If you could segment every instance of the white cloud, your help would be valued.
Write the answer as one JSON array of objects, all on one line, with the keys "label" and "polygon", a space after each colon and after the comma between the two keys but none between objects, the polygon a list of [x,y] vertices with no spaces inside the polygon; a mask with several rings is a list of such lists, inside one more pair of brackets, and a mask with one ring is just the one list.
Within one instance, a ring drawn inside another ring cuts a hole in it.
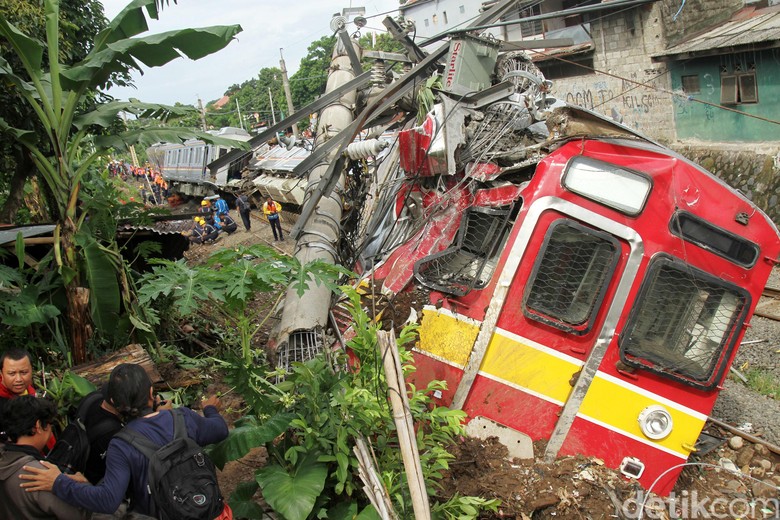
[{"label": "white cloud", "polygon": [[[343,7],[364,6],[368,17],[396,10],[399,4],[397,0],[366,0],[362,1],[336,0],[222,0],[179,0],[178,4],[171,4],[163,9],[158,20],[149,20],[149,34],[184,28],[220,25],[240,24],[244,30],[222,51],[197,61],[181,58],[159,68],[145,69],[143,75],[136,72],[133,76],[136,88],[113,88],[109,93],[118,99],[137,98],[143,101],[170,104],[177,102],[196,105],[199,96],[204,103],[220,98],[229,85],[243,82],[254,77],[263,67],[278,67],[281,47],[290,76],[297,70],[300,60],[306,55],[309,44],[323,36],[331,34],[329,23],[333,13],[340,13]],[[129,0],[102,0],[107,18],[111,19],[126,6]],[[368,27],[379,30],[384,15],[369,19]]]}]

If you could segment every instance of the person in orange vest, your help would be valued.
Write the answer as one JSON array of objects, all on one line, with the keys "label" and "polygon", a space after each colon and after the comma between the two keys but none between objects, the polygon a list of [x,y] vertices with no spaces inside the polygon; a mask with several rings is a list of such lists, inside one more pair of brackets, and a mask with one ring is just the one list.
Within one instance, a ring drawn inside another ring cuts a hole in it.
[{"label": "person in orange vest", "polygon": [[271,226],[275,241],[284,241],[280,221],[280,213],[282,209],[281,204],[275,201],[269,196],[268,196],[262,207],[263,211]]}]

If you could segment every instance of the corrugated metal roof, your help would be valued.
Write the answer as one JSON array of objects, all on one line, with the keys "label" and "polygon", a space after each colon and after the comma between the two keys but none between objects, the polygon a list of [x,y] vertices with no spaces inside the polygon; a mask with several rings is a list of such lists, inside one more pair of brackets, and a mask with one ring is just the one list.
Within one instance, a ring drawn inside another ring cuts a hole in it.
[{"label": "corrugated metal roof", "polygon": [[780,6],[757,10],[753,8],[747,8],[738,12],[728,21],[706,32],[652,56],[654,57],[718,53],[717,51],[730,51],[736,47],[748,45],[763,45],[767,47],[780,45]]},{"label": "corrugated metal roof", "polygon": [[585,53],[594,50],[594,44],[591,42],[588,42],[565,47],[536,50],[530,54],[533,62],[541,62],[554,59],[558,57],[569,56]]},{"label": "corrugated metal roof", "polygon": [[0,229],[0,245],[15,242],[18,233],[22,233],[23,238],[35,237],[36,236],[53,233],[55,225],[34,225],[30,226],[16,227],[8,229]]},{"label": "corrugated metal roof", "polygon": [[255,160],[248,165],[250,170],[259,170],[271,172],[287,172],[291,173],[295,167],[304,159],[309,156],[311,152],[302,147],[294,146],[289,150],[281,146],[273,146],[255,156]]}]

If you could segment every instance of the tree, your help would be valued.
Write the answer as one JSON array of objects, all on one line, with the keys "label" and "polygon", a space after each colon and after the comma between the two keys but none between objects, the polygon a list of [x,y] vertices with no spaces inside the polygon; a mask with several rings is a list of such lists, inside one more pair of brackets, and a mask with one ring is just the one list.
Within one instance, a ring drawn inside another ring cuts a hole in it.
[{"label": "tree", "polygon": [[[95,36],[106,27],[108,22],[104,17],[102,4],[97,0],[62,0],[60,14],[61,31],[60,36],[60,58],[64,64],[72,64],[86,57]],[[21,206],[25,187],[34,169],[32,158],[25,148],[10,140],[1,140],[0,145],[0,193],[7,193],[0,209],[0,222],[13,222]],[[22,0],[0,0],[0,14],[15,23],[24,32],[40,40],[45,39],[44,11],[42,3]],[[0,107],[0,117],[14,127],[33,130],[45,139],[44,129],[35,122],[35,115],[31,107],[24,102],[11,85],[0,83],[0,97],[5,101]],[[7,43],[0,40],[0,56],[11,64],[16,71],[23,67]],[[128,77],[126,70],[115,74],[112,81],[119,84],[126,84]]]},{"label": "tree", "polygon": [[290,77],[290,84],[294,107],[300,108],[312,102],[324,92],[330,67],[333,51],[336,41],[336,36],[325,36],[315,41],[308,47],[308,53],[301,61],[298,71]]},{"label": "tree", "polygon": [[[101,313],[99,298],[107,297],[108,303],[118,312],[118,289],[121,272],[116,250],[103,246],[90,231],[92,226],[84,226],[87,214],[79,212],[80,193],[85,177],[91,175],[97,159],[110,148],[134,144],[143,145],[161,141],[173,142],[194,137],[216,142],[212,135],[187,129],[159,128],[130,130],[116,135],[97,135],[96,129],[107,128],[116,122],[121,112],[130,111],[142,117],[165,117],[171,114],[185,114],[187,110],[163,105],[116,101],[100,102],[94,95],[95,90],[106,86],[115,72],[137,67],[139,62],[151,67],[163,65],[183,54],[192,59],[198,59],[224,48],[241,29],[238,25],[178,30],[142,37],[136,36],[148,30],[144,9],[154,20],[168,0],[133,0],[96,37],[87,56],[70,67],[60,61],[60,0],[44,0],[45,44],[21,30],[4,16],[0,16],[0,33],[21,65],[21,70],[5,59],[0,59],[0,77],[14,89],[34,111],[36,120],[44,130],[45,139],[38,141],[36,132],[28,128],[12,126],[8,121],[0,120],[0,129],[30,153],[38,176],[50,191],[49,210],[56,222],[53,251],[66,294],[70,349],[75,363],[86,360],[86,343],[90,313],[98,328],[111,327],[110,313]],[[232,141],[220,140],[222,144],[237,145]]]}]

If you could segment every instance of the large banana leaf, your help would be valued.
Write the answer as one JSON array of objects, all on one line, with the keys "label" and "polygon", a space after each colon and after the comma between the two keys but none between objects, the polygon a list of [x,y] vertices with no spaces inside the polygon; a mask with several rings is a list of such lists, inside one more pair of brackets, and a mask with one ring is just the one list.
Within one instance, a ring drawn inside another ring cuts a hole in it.
[{"label": "large banana leaf", "polygon": [[[133,0],[110,22],[108,27],[97,36],[95,40],[95,50],[99,50],[105,45],[123,39],[132,37],[149,30],[144,12],[144,8],[152,19],[158,19],[160,9],[165,5],[169,5],[169,0]],[[176,4],[176,0],[172,1]]]},{"label": "large banana leaf", "polygon": [[118,270],[117,260],[111,251],[104,248],[90,235],[80,232],[77,236],[77,241],[83,253],[83,265],[90,291],[90,305],[92,318],[97,329],[110,336],[114,330],[119,318],[120,306],[120,290],[117,276]]},{"label": "large banana leaf", "polygon": [[138,129],[115,135],[96,136],[94,140],[96,147],[103,149],[111,147],[118,149],[123,149],[131,145],[146,146],[161,142],[177,143],[194,138],[202,140],[208,143],[242,149],[248,149],[248,143],[241,141],[214,136],[208,133],[189,128],[177,127],[162,127]]},{"label": "large banana leaf", "polygon": [[152,103],[146,103],[133,99],[127,101],[114,101],[98,105],[95,110],[74,117],[74,125],[78,130],[90,125],[97,125],[106,128],[116,121],[117,116],[122,112],[132,113],[140,118],[150,118],[162,120],[174,117],[187,115],[195,111],[194,107],[186,106],[174,106]]},{"label": "large banana leaf", "polygon": [[184,29],[151,35],[141,38],[129,38],[111,43],[104,49],[90,55],[80,63],[62,72],[62,84],[65,89],[75,90],[85,85],[96,86],[104,84],[112,73],[122,70],[127,67],[138,68],[136,60],[150,67],[161,66],[183,55],[195,60],[206,56],[224,48],[242,28],[238,25],[230,25],[193,29]]},{"label": "large banana leaf", "polygon": [[217,467],[222,469],[227,462],[240,459],[252,449],[272,441],[287,429],[294,416],[293,414],[279,414],[260,424],[255,417],[249,416],[242,419],[225,440],[210,449],[209,456]]}]

